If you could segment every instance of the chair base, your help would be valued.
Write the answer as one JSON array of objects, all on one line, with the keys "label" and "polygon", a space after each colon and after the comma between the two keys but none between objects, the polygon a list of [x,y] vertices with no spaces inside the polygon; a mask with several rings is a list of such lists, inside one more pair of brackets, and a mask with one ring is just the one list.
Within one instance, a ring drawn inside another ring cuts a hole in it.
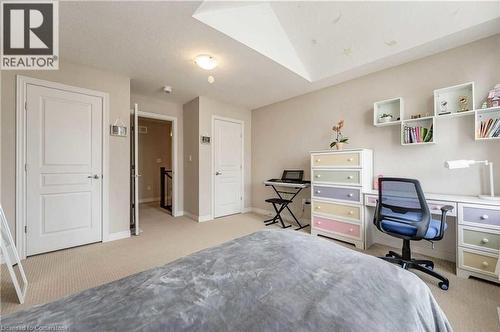
[{"label": "chair base", "polygon": [[400,265],[403,268],[407,270],[414,269],[422,272],[436,278],[441,281],[437,285],[443,290],[448,290],[449,286],[449,280],[443,276],[438,273],[434,271],[434,263],[429,260],[424,260],[412,259],[410,254],[409,241],[404,239],[403,250],[403,256],[393,251],[389,251],[389,253],[384,257],[378,257],[388,262]]}]

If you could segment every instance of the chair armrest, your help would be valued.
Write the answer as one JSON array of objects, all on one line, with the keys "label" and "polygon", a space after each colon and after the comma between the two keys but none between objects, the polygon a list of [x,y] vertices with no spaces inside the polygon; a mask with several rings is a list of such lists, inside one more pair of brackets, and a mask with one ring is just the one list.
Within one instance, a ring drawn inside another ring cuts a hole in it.
[{"label": "chair armrest", "polygon": [[446,205],[441,207],[441,213],[442,211],[441,217],[441,221],[440,230],[438,236],[433,239],[437,241],[442,239],[444,235],[444,229],[446,221],[446,216],[448,212],[453,210],[454,208],[454,207],[450,205]]}]

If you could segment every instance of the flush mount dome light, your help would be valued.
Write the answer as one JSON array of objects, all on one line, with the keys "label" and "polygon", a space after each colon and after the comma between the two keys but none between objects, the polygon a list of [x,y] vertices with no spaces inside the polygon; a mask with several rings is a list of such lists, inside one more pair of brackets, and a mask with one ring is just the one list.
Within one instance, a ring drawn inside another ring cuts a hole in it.
[{"label": "flush mount dome light", "polygon": [[206,70],[210,70],[214,69],[217,65],[217,62],[215,58],[209,55],[205,54],[203,54],[196,56],[195,61],[195,63],[201,68]]}]

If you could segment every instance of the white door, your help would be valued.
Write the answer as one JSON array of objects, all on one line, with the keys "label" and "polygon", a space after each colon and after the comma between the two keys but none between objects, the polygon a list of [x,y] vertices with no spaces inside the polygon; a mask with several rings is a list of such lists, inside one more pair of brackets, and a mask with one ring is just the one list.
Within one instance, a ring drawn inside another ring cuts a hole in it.
[{"label": "white door", "polygon": [[27,247],[27,256],[55,250],[101,241],[102,235],[102,127],[103,106],[102,98],[94,96],[28,84],[26,94],[26,139],[27,181],[26,185]]},{"label": "white door", "polygon": [[140,178],[139,169],[139,151],[138,138],[139,134],[138,117],[138,104],[134,104],[133,116],[134,118],[134,127],[133,134],[134,132],[133,143],[133,151],[134,157],[133,178],[133,186],[134,184],[133,193],[134,195],[133,200],[134,224],[132,229],[133,235],[140,235],[139,222],[139,206],[140,208],[139,199],[139,176]]},{"label": "white door", "polygon": [[219,217],[242,212],[242,188],[243,190],[242,181],[243,164],[242,151],[242,124],[226,120],[214,119],[214,167],[215,171],[214,190],[214,217]]}]

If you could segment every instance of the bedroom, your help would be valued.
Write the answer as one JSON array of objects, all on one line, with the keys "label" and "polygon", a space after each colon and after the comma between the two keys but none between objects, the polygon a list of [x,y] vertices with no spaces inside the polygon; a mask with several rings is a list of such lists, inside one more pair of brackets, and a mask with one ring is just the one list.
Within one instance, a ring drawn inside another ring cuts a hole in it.
[{"label": "bedroom", "polygon": [[[59,327],[71,330],[214,330],[363,330],[367,326],[380,331],[418,330],[499,331],[500,291],[497,268],[500,246],[500,202],[489,196],[500,187],[500,143],[496,135],[500,62],[500,2],[57,2],[46,2],[51,8],[35,7],[33,17],[25,7],[10,7],[2,1],[3,14],[10,13],[9,24],[2,20],[3,59],[23,59],[28,53],[15,53],[16,22],[26,19],[30,32],[20,45],[46,43],[56,57],[57,68],[9,68],[1,61],[1,207],[28,280],[24,303],[20,304],[6,265],[2,264],[1,326]],[[136,120],[143,116],[172,121],[171,169],[172,215],[141,203],[141,163],[135,164],[134,140],[140,136]],[[418,220],[397,219],[384,205],[386,185],[393,186],[389,193],[419,205],[388,207],[394,213],[419,216]],[[52,38],[35,26],[52,21]],[[116,315],[104,304],[116,302]]]}]

